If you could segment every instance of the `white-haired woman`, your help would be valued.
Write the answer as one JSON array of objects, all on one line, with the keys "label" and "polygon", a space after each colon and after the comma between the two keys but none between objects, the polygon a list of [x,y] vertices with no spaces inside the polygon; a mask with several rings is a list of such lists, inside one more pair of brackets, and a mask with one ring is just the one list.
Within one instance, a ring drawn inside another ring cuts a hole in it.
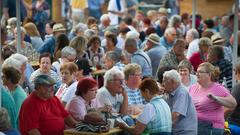
[{"label": "white-haired woman", "polygon": [[127,94],[124,90],[123,88],[124,78],[124,74],[118,69],[114,67],[107,71],[104,76],[104,87],[100,88],[98,91],[97,96],[96,94],[97,100],[101,101],[100,102],[100,105],[103,106],[107,105],[112,106],[113,113],[114,112],[115,112],[123,114],[127,114],[128,104],[128,98]]}]

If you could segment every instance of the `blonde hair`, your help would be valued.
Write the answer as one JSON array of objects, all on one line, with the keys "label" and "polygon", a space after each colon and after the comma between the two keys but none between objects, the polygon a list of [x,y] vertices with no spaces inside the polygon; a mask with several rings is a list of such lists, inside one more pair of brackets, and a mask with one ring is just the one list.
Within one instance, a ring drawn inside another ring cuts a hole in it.
[{"label": "blonde hair", "polygon": [[130,75],[134,74],[138,71],[141,71],[142,70],[140,65],[139,65],[135,63],[131,63],[127,65],[126,65],[123,72],[124,72],[125,78],[126,81],[128,79]]},{"label": "blonde hair", "polygon": [[219,68],[215,66],[208,62],[203,62],[205,63],[202,63],[198,66],[200,67],[204,67],[209,74],[210,74],[211,80],[211,81],[216,82],[218,80],[220,73],[220,72]]},{"label": "blonde hair", "polygon": [[27,22],[24,26],[24,27],[26,31],[29,36],[33,36],[34,37],[35,36],[40,37],[39,31],[37,29],[36,25],[34,23],[30,22],[28,24]]},{"label": "blonde hair", "polygon": [[81,55],[85,52],[83,51],[86,51],[87,47],[87,42],[88,42],[86,38],[82,36],[78,36],[76,37],[71,41],[69,46],[75,49],[77,53],[77,55]]},{"label": "blonde hair", "polygon": [[60,71],[66,70],[70,71],[70,73],[71,75],[76,72],[78,71],[78,67],[75,63],[71,62],[68,62],[64,64],[60,67]]}]

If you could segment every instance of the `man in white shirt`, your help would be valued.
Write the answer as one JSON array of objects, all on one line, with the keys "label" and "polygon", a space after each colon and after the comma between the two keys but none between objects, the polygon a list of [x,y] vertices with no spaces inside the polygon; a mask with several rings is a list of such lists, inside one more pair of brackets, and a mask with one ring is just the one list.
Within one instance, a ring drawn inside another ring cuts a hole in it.
[{"label": "man in white shirt", "polygon": [[194,53],[199,51],[199,44],[198,46],[199,42],[199,34],[197,30],[195,29],[191,29],[187,31],[186,38],[187,43],[189,44],[186,57],[189,59],[192,55]]},{"label": "man in white shirt", "polygon": [[123,88],[124,76],[123,72],[119,70],[116,68],[112,68],[106,72],[104,76],[104,86],[98,90],[96,97],[99,102],[100,102],[100,106],[104,106],[107,105],[112,107],[112,111],[118,113],[123,114],[127,114],[128,106],[128,97],[126,92]]}]

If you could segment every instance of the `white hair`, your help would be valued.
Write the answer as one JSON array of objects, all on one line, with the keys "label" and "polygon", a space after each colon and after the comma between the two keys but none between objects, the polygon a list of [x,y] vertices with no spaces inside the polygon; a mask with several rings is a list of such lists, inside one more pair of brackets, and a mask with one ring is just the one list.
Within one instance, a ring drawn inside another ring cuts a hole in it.
[{"label": "white hair", "polygon": [[164,37],[165,36],[169,34],[171,34],[175,31],[176,31],[174,27],[170,27],[166,28],[166,29],[164,33]]},{"label": "white hair", "polygon": [[189,32],[190,36],[191,34],[193,39],[198,39],[199,37],[199,33],[196,29],[192,28],[193,29],[189,29],[187,32],[188,34]]},{"label": "white hair", "polygon": [[169,24],[170,27],[175,27],[175,25],[181,23],[181,16],[177,15],[173,15],[170,19]]},{"label": "white hair", "polygon": [[178,83],[181,83],[181,78],[179,73],[175,70],[171,70],[169,71],[165,71],[163,75],[163,77],[166,77],[171,79]]},{"label": "white hair", "polygon": [[21,54],[17,53],[13,54],[9,57],[12,58],[13,58],[19,61],[23,64],[28,62],[28,58],[25,56]]},{"label": "white hair", "polygon": [[91,29],[88,29],[84,31],[84,36],[88,39],[89,39],[93,36],[96,35],[95,31]]},{"label": "white hair", "polygon": [[100,18],[101,23],[102,21],[110,19],[108,14],[103,14]]},{"label": "white hair", "polygon": [[120,77],[124,78],[124,73],[115,67],[112,68],[105,73],[104,78],[104,86],[106,86],[108,82],[108,81],[112,80],[117,76],[122,76]]},{"label": "white hair", "polygon": [[22,62],[21,62],[18,60],[10,57],[8,58],[3,62],[2,67],[3,68],[13,67],[20,71],[21,71]]},{"label": "white hair", "polygon": [[87,30],[87,25],[82,23],[78,23],[75,27],[75,30],[73,30],[77,33],[78,32],[85,32],[83,31]]},{"label": "white hair", "polygon": [[141,35],[136,31],[129,31],[128,33],[127,31],[126,38],[139,39],[139,35]]},{"label": "white hair", "polygon": [[73,48],[69,46],[64,47],[61,51],[61,57],[75,56],[77,55],[76,50]]}]

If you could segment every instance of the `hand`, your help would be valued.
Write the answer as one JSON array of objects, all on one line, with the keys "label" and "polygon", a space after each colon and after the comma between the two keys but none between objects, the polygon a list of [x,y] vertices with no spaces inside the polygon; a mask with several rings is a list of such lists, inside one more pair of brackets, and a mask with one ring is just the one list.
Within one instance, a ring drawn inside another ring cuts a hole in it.
[{"label": "hand", "polygon": [[210,93],[206,96],[210,99],[213,99],[211,100],[217,101],[217,96],[216,96],[211,93]]},{"label": "hand", "polygon": [[97,110],[101,112],[106,112],[111,113],[112,111],[112,106],[110,105],[106,105],[103,107],[101,107]]}]

